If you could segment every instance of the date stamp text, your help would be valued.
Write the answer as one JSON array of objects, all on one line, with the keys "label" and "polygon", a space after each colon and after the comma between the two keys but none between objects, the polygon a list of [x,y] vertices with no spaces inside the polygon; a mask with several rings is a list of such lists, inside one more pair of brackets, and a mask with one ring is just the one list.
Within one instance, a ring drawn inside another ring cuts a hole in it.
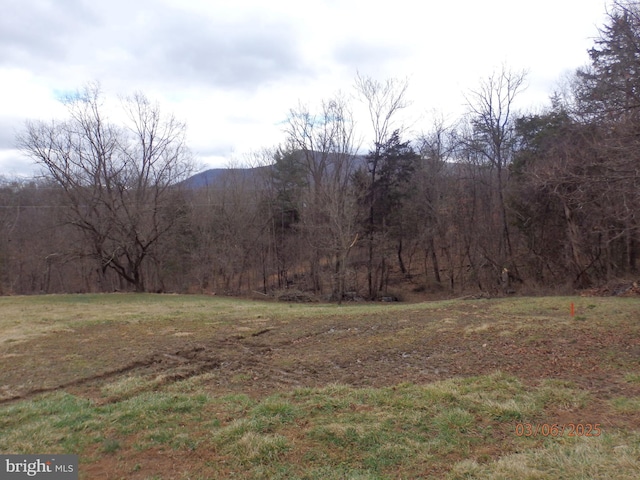
[{"label": "date stamp text", "polygon": [[588,423],[569,423],[555,424],[543,423],[539,424],[525,423],[516,423],[515,428],[515,435],[519,437],[558,437],[562,436],[573,437],[594,437],[602,435],[602,430],[599,423],[594,424]]}]

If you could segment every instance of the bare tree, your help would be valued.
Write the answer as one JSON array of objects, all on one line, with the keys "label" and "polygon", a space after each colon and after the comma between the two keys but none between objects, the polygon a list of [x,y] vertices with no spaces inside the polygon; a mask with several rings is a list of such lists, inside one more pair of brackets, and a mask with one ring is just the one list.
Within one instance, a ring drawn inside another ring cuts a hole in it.
[{"label": "bare tree", "polygon": [[510,236],[505,191],[508,171],[507,166],[512,159],[515,142],[514,125],[514,101],[525,87],[526,71],[514,72],[503,67],[501,71],[493,74],[481,82],[479,88],[470,92],[467,97],[470,125],[469,134],[463,138],[463,143],[469,154],[482,163],[486,162],[495,173],[497,204],[500,218],[498,247],[495,258],[488,258],[500,272],[506,261],[511,260],[513,253]]},{"label": "bare tree", "polygon": [[357,227],[356,222],[356,205],[351,180],[356,164],[357,145],[354,136],[354,121],[348,104],[342,96],[337,95],[333,98],[323,101],[318,115],[311,113],[308,108],[301,106],[291,112],[286,132],[291,150],[290,154],[305,174],[306,194],[302,200],[304,206],[301,219],[306,240],[311,248],[311,268],[315,289],[320,291],[320,261],[323,256],[331,258],[332,269],[331,284],[333,297],[340,301],[344,296],[348,257],[350,251],[356,242]]},{"label": "bare tree", "polygon": [[[446,197],[451,190],[450,183],[452,175],[451,168],[451,163],[455,150],[455,131],[453,127],[445,124],[444,118],[437,118],[429,131],[420,136],[418,142],[421,161],[420,167],[413,178],[417,195],[414,207],[417,211],[419,220],[418,234],[416,240],[424,252],[424,267],[425,283],[429,283],[427,263],[430,259],[433,271],[433,278],[437,286],[442,285],[438,255],[439,251],[450,252],[452,247],[446,238],[447,225],[450,221],[447,203],[454,200]],[[449,274],[449,286],[452,288],[454,266],[448,261],[446,270]],[[451,255],[445,255],[445,260],[451,260]]]},{"label": "bare tree", "polygon": [[103,279],[107,270],[111,270],[137,291],[145,291],[144,265],[161,238],[170,232],[183,212],[175,184],[191,172],[191,157],[185,143],[185,125],[171,116],[163,116],[158,106],[149,102],[141,93],[125,99],[122,104],[130,122],[121,128],[108,121],[101,91],[97,85],[88,85],[81,91],[65,100],[69,115],[68,120],[57,122],[28,122],[24,133],[18,136],[18,147],[43,167],[45,175],[62,189],[64,221],[82,232],[87,252],[97,263],[99,277]]},{"label": "bare tree", "polygon": [[358,95],[367,106],[373,132],[373,145],[375,146],[384,143],[393,131],[398,130],[402,130],[396,123],[396,116],[399,111],[408,107],[409,105],[406,95],[409,85],[408,79],[403,79],[391,78],[381,81],[362,75],[358,73],[355,80],[355,89]]}]

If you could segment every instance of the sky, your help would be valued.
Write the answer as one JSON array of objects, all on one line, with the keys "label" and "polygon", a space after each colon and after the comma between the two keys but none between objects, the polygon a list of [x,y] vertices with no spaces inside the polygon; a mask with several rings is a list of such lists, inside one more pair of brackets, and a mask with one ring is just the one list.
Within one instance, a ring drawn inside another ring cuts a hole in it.
[{"label": "sky", "polygon": [[[301,104],[313,107],[339,92],[351,99],[356,73],[382,81],[391,78],[408,78],[410,107],[403,118],[413,135],[428,130],[434,117],[457,118],[465,112],[465,95],[502,67],[527,71],[527,88],[515,101],[521,112],[541,109],[562,78],[588,62],[588,51],[606,19],[607,2],[603,0],[465,0],[376,2],[369,0],[207,0],[0,0],[0,176],[33,176],[37,167],[15,147],[15,138],[27,120],[48,120],[66,117],[60,96],[82,88],[89,82],[99,82],[106,96],[113,99],[139,91],[188,124],[187,137],[199,169],[245,164],[251,154],[284,142],[283,125],[290,110]],[[354,109],[363,148],[369,147],[371,135],[366,116],[354,97]]]}]

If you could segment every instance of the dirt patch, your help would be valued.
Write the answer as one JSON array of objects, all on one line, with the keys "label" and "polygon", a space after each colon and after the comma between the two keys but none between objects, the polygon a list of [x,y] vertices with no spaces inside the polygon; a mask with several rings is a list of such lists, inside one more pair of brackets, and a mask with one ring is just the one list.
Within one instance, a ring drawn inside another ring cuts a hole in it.
[{"label": "dirt patch", "polygon": [[[599,328],[578,328],[572,323],[554,325],[552,333],[545,325],[527,330],[526,335],[503,336],[500,328],[483,320],[461,318],[453,325],[409,317],[398,321],[377,322],[365,319],[308,321],[305,326],[286,324],[251,331],[231,329],[204,338],[198,335],[178,336],[173,334],[145,336],[117,335],[106,325],[94,327],[71,338],[59,333],[14,346],[24,352],[25,347],[34,354],[26,359],[19,352],[7,351],[0,357],[3,402],[26,398],[38,393],[72,388],[76,391],[92,387],[126,374],[156,377],[161,375],[165,382],[177,381],[210,372],[210,389],[242,392],[260,396],[285,388],[308,386],[313,387],[336,383],[358,386],[386,386],[404,382],[422,383],[454,377],[486,374],[498,370],[513,374],[528,382],[551,378],[571,381],[603,398],[624,395],[640,395],[640,385],[625,382],[619,365],[640,365],[640,337],[637,331],[618,330],[604,334]],[[460,326],[474,323],[475,327],[462,336]]]}]

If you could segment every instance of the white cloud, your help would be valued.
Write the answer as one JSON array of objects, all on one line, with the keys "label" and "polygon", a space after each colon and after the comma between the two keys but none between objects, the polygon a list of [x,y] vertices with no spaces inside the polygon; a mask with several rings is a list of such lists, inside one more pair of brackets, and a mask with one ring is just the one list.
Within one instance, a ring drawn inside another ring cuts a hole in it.
[{"label": "white cloud", "polygon": [[22,124],[26,118],[49,118],[65,112],[55,96],[62,92],[77,89],[89,81],[99,80],[107,93],[118,95],[140,90],[188,122],[192,149],[204,159],[222,163],[224,157],[239,156],[250,150],[274,145],[282,140],[280,123],[298,102],[316,103],[340,89],[350,91],[356,71],[382,79],[390,76],[409,77],[414,119],[434,108],[455,116],[462,111],[464,100],[462,94],[503,64],[530,70],[529,87],[521,102],[524,107],[540,103],[550,94],[555,80],[588,60],[586,52],[604,19],[605,6],[602,0],[516,2],[504,0],[426,3],[398,0],[390,4],[358,0],[329,0],[312,2],[244,0],[112,0],[105,2],[74,0],[24,0],[4,4],[0,22],[0,147],[5,162],[17,165],[14,152],[9,155],[8,129]]}]

